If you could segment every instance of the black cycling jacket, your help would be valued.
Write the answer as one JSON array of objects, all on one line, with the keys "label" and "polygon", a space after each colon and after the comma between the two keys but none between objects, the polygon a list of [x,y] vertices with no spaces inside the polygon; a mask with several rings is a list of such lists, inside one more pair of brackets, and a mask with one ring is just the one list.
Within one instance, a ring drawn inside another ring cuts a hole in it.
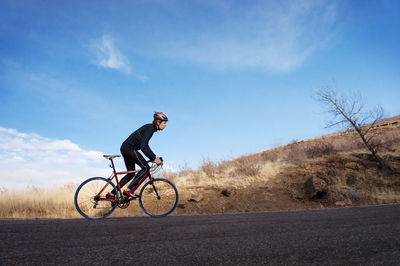
[{"label": "black cycling jacket", "polygon": [[152,124],[146,124],[132,133],[124,142],[123,145],[128,144],[132,146],[135,150],[141,150],[149,159],[153,161],[156,157],[156,156],[152,151],[150,148],[148,143],[153,134],[153,133],[157,131],[157,129],[156,125]]}]

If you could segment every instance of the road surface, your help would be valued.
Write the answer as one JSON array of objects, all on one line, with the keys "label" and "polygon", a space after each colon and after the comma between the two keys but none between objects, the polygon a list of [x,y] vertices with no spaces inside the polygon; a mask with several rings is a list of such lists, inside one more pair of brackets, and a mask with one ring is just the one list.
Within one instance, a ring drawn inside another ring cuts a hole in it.
[{"label": "road surface", "polygon": [[400,265],[400,204],[362,207],[352,207],[306,211],[267,212],[187,216],[173,216],[159,219],[144,217],[110,218],[96,222],[80,219],[0,220],[0,265],[137,265],[141,264],[150,265],[258,265],[262,264],[279,265]]}]

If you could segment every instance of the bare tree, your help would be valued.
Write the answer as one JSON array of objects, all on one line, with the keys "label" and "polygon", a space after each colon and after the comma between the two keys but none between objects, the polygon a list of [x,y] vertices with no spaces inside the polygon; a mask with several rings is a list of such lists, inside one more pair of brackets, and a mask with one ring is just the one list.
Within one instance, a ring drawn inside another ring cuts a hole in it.
[{"label": "bare tree", "polygon": [[353,129],[357,132],[365,146],[366,146],[371,153],[373,157],[378,163],[381,168],[386,168],[388,167],[384,160],[378,155],[376,147],[373,143],[374,134],[370,134],[370,130],[376,125],[376,123],[382,119],[384,114],[381,106],[377,106],[373,109],[369,111],[364,111],[365,107],[359,93],[351,97],[347,97],[338,94],[337,90],[331,88],[325,87],[317,91],[317,99],[324,104],[327,109],[327,112],[333,115],[333,120],[327,122],[326,127],[338,126],[340,125],[345,127],[348,129]]}]

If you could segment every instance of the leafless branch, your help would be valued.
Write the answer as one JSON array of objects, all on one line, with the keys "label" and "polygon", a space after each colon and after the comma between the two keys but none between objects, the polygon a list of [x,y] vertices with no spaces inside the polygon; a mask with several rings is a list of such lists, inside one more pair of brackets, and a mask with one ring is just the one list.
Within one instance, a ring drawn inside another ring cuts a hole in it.
[{"label": "leafless branch", "polygon": [[333,117],[332,121],[327,122],[326,127],[331,127],[340,125],[348,128],[346,129],[354,129],[359,135],[362,141],[372,154],[381,167],[386,167],[386,165],[382,158],[379,156],[373,144],[373,139],[374,135],[368,135],[373,127],[383,118],[383,111],[382,107],[378,106],[372,110],[364,113],[364,104],[360,94],[355,94],[351,97],[340,96],[337,90],[327,87],[325,87],[317,91],[317,100],[321,102],[328,113]]}]

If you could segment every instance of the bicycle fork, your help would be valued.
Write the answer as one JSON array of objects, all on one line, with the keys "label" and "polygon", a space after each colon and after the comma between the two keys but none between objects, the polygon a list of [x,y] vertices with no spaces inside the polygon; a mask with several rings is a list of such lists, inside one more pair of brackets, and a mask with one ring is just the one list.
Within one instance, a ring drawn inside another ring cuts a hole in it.
[{"label": "bicycle fork", "polygon": [[155,186],[153,182],[152,185],[152,186],[157,196],[157,199],[160,200],[161,199]]}]

